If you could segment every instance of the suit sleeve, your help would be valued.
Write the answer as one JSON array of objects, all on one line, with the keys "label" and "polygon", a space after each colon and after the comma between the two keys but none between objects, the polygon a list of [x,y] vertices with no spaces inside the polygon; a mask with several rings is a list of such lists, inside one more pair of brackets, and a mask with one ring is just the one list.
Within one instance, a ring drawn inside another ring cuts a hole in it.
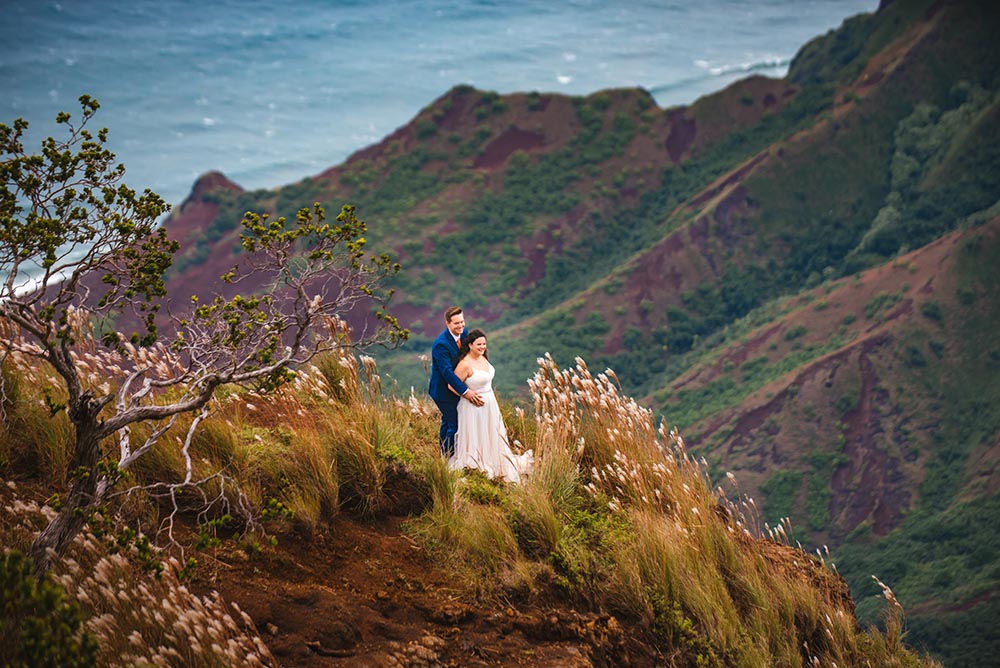
[{"label": "suit sleeve", "polygon": [[442,341],[435,343],[432,349],[432,360],[433,366],[440,370],[441,375],[447,384],[456,390],[460,395],[464,395],[468,388],[466,384],[455,374],[449,350],[446,343]]}]

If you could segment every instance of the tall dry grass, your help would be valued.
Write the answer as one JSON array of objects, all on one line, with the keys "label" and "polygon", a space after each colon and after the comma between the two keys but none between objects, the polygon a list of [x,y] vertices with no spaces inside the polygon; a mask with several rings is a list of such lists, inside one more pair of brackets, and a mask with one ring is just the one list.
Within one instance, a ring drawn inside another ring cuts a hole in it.
[{"label": "tall dry grass", "polygon": [[72,428],[64,412],[53,412],[54,407],[65,401],[65,397],[54,377],[41,366],[24,357],[10,355],[0,365],[0,466],[24,471],[56,485],[64,485],[73,450]]},{"label": "tall dry grass", "polygon": [[[510,433],[536,454],[535,470],[520,486],[451,471],[438,453],[435,410],[425,398],[385,396],[373,360],[345,353],[324,356],[298,371],[294,382],[266,396],[238,387],[220,394],[192,442],[188,461],[182,456],[177,434],[167,433],[121,484],[152,491],[151,484],[181,482],[189,472],[211,489],[193,505],[220,498],[256,509],[283,508],[283,519],[314,530],[345,508],[360,514],[379,513],[390,504],[389,480],[401,466],[428,488],[429,508],[409,524],[415,536],[444,557],[472,592],[484,597],[557,597],[591,609],[609,611],[642,627],[670,665],[738,666],[932,665],[904,647],[901,609],[888,598],[886,631],[858,630],[844,582],[823,560],[792,546],[787,526],[761,527],[753,500],[741,496],[732,476],[723,478],[733,498],[714,485],[706,463],[690,456],[680,435],[622,392],[612,371],[594,376],[580,359],[572,369],[560,369],[546,356],[530,383],[535,413],[503,407]],[[20,432],[39,434],[37,446],[8,440],[1,451],[8,463],[22,451],[46,447],[37,387],[46,383],[43,369],[10,357],[5,361],[6,387],[33,400],[4,403],[6,434],[17,415]],[[103,380],[96,375],[87,382],[116,382],[114,372]],[[223,514],[224,507],[213,507],[202,519]],[[174,426],[183,435],[191,416]]]},{"label": "tall dry grass", "polygon": [[[345,350],[324,354],[296,372],[293,382],[265,395],[250,388],[222,387],[194,432],[188,452],[183,443],[195,415],[181,415],[148,452],[134,462],[112,494],[109,506],[145,495],[155,499],[163,520],[157,535],[173,540],[176,513],[193,514],[203,523],[232,514],[244,530],[259,530],[261,519],[279,519],[310,531],[332,519],[344,506],[362,514],[377,514],[393,503],[386,493],[387,479],[403,470],[420,471],[437,452],[433,410],[413,395],[406,400],[384,396],[374,359]],[[73,442],[72,429],[64,410],[51,411],[64,399],[59,380],[39,358],[12,352],[3,358],[2,427],[0,431],[0,471],[32,476],[59,492],[65,489]],[[124,378],[122,354],[103,349],[81,330],[79,340],[85,343],[76,358],[85,386],[115,392]],[[128,435],[133,443],[142,443],[165,423],[133,424]],[[128,354],[151,367],[164,363],[157,351],[127,348]],[[107,461],[117,459],[116,442],[105,442]],[[170,401],[170,390],[149,397],[150,401]]]},{"label": "tall dry grass", "polygon": [[[298,371],[293,382],[269,394],[232,390],[213,403],[210,416],[201,423],[191,447],[196,479],[222,471],[232,482],[230,489],[243,495],[252,508],[272,508],[276,501],[286,512],[286,519],[307,530],[315,530],[345,508],[363,515],[379,514],[392,500],[386,497],[386,483],[391,471],[401,466],[421,471],[437,452],[432,429],[433,416],[422,403],[382,396],[381,381],[370,358],[354,356],[349,350],[326,354]],[[177,437],[158,444],[151,457],[135,466],[134,477],[144,485],[156,481],[182,479],[184,470]],[[175,425],[180,434],[185,433],[191,416]]]},{"label": "tall dry grass", "polygon": [[[347,505],[359,513],[379,513],[387,504],[386,480],[403,468],[412,469],[414,479],[425,480],[438,461],[435,416],[426,403],[412,396],[404,400],[384,396],[373,360],[344,351],[327,355],[298,370],[292,383],[265,395],[248,388],[224,388],[211,403],[206,417],[199,423],[186,456],[183,439],[196,416],[182,416],[118,482],[104,507],[112,534],[123,529],[122,519],[144,527],[164,546],[182,539],[173,522],[177,513],[197,518],[211,533],[223,534],[212,521],[225,519],[237,504],[254,516],[237,529],[244,532],[274,520],[312,530],[330,521]],[[55,580],[84,607],[87,629],[99,639],[100,665],[225,666],[276,665],[248,618],[215,597],[195,597],[177,577],[182,564],[164,552],[165,571],[156,579],[126,554],[110,554],[102,541],[86,531],[54,569]],[[58,379],[39,358],[11,353],[2,360],[3,383],[0,394],[0,479],[27,477],[56,493],[49,500],[55,503],[65,486],[72,446],[72,428],[59,404],[63,398]],[[53,516],[53,508],[10,499],[0,522],[0,545],[25,552],[40,529]],[[111,359],[96,348],[79,359],[84,382],[113,392],[122,379]],[[163,424],[134,424],[129,434],[133,442],[142,442]],[[116,460],[117,441],[104,443],[107,461]],[[150,400],[170,400],[168,393]]]},{"label": "tall dry grass", "polygon": [[[526,445],[536,452],[536,469],[521,486],[497,485],[499,496],[463,494],[463,479],[438,474],[433,509],[417,523],[417,532],[432,549],[452,550],[449,562],[476,561],[482,583],[502,583],[520,591],[553,593],[553,588],[528,579],[554,580],[557,594],[631,619],[643,626],[671,665],[774,667],[882,665],[932,665],[904,648],[901,626],[889,624],[886,631],[859,631],[845,583],[822,560],[790,545],[786,527],[760,527],[752,499],[730,499],[721,487],[714,486],[706,463],[690,456],[679,433],[654,420],[652,413],[621,393],[614,373],[593,375],[581,359],[573,369],[560,369],[546,356],[530,383],[535,405],[535,426]],[[489,585],[478,585],[475,591],[490,592]],[[507,531],[496,518],[505,517]],[[728,484],[738,492],[731,474]]]},{"label": "tall dry grass", "polygon": [[[80,534],[65,557],[57,562],[52,577],[81,608],[84,630],[95,637],[99,646],[98,664],[110,668],[140,666],[183,668],[191,666],[220,667],[262,667],[279,665],[258,635],[251,619],[234,604],[228,604],[216,594],[206,597],[195,595],[176,577],[181,565],[171,557],[163,555],[165,568],[159,573],[144,567],[135,550],[118,551],[112,536],[100,539],[88,530]],[[0,490],[4,518],[0,522],[0,541],[6,550],[16,549],[25,552],[33,536],[54,513],[51,509],[20,498],[16,486],[10,482]]]}]

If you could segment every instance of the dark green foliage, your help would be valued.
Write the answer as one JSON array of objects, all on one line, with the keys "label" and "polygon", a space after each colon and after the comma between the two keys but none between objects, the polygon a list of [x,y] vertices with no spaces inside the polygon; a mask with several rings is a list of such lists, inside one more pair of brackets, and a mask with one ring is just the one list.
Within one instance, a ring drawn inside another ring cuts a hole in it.
[{"label": "dark green foliage", "polygon": [[785,332],[784,337],[785,341],[791,341],[796,339],[804,335],[808,332],[808,328],[804,325],[800,324],[790,328]]},{"label": "dark green foliage", "polygon": [[[739,380],[727,375],[721,376],[710,382],[692,389],[686,387],[673,395],[665,391],[655,392],[654,397],[660,410],[669,416],[672,424],[683,425],[695,424],[705,417],[733,406],[756,390],[775,378],[843,345],[842,336],[835,335],[822,345],[812,344],[799,347],[778,361],[770,364],[767,357],[759,357],[747,362],[741,367]],[[668,365],[665,372],[676,378],[685,367],[678,364],[673,367]],[[693,359],[686,362],[692,365]]]},{"label": "dark green foliage", "polygon": [[910,367],[922,367],[927,366],[927,361],[921,349],[915,345],[908,345],[904,350],[904,363]]},{"label": "dark green foliage", "polygon": [[934,300],[930,300],[923,303],[920,308],[922,314],[929,319],[939,322],[943,321],[944,317],[943,309],[938,301]]},{"label": "dark green foliage", "polygon": [[741,379],[745,382],[754,382],[762,378],[769,359],[765,356],[762,356],[746,361],[740,368]]},{"label": "dark green foliage", "polygon": [[954,85],[942,106],[927,102],[917,104],[909,115],[901,119],[894,132],[893,152],[889,172],[889,192],[867,231],[848,259],[852,262],[865,253],[884,258],[913,247],[923,245],[961,224],[964,220],[996,203],[1000,177],[1000,116],[992,94],[976,85],[963,81]]},{"label": "dark green foliage", "polygon": [[970,609],[929,613],[918,612],[908,616],[907,625],[911,642],[915,640],[937,657],[947,657],[947,668],[981,668],[986,665],[983,658],[1000,656],[1000,635],[996,631],[1000,613],[1000,600],[993,598],[974,604]]},{"label": "dark green foliage", "polygon": [[684,293],[682,297],[687,312],[668,306],[668,315],[671,330],[667,344],[672,351],[683,352],[690,348],[696,337],[702,337],[745,315],[769,297],[775,294],[777,286],[774,281],[773,268],[769,263],[769,267],[749,266],[741,268],[731,265],[727,266],[718,284],[704,283],[697,290]]},{"label": "dark green foliage", "polygon": [[[996,389],[996,382],[985,382],[969,374],[963,388],[962,383],[948,385],[951,408],[944,414],[941,426],[932,433],[936,443],[933,457],[926,465],[926,474],[920,488],[922,507],[932,510],[944,510],[964,484],[965,475],[964,465],[972,449],[995,434],[1000,430],[1000,409],[995,402],[988,399]],[[910,365],[916,372],[923,372],[927,369],[926,358],[921,357],[926,365]],[[987,368],[980,371],[986,376],[996,375],[992,369]]]},{"label": "dark green foliage", "polygon": [[867,43],[874,25],[871,16],[862,15],[846,20],[841,28],[814,39],[800,50],[793,60],[789,69],[788,78],[797,85],[816,85],[847,80],[853,77],[863,66],[862,52]]},{"label": "dark green foliage", "polygon": [[811,469],[807,476],[806,515],[806,523],[811,531],[822,531],[828,528],[830,516],[830,506],[832,499],[831,481],[833,474],[839,466],[848,460],[843,454],[816,451],[810,454],[808,458]]},{"label": "dark green foliage", "polygon": [[622,351],[609,355],[598,355],[592,358],[596,368],[611,368],[622,378],[627,378],[630,386],[641,388],[658,379],[665,370],[667,363],[667,347],[666,340],[669,329],[661,328],[650,334],[636,327],[629,327],[623,336]]},{"label": "dark green foliage", "polygon": [[1000,553],[1000,525],[996,522],[1000,508],[1000,496],[994,495],[972,502],[959,504],[943,512],[917,512],[908,518],[901,529],[883,538],[870,542],[853,542],[837,549],[836,559],[839,569],[848,581],[858,603],[859,616],[863,623],[876,623],[882,593],[872,583],[869,575],[873,573],[892,587],[904,608],[932,596],[941,605],[956,609],[943,615],[939,612],[910,614],[908,620],[912,638],[918,638],[932,653],[950,657],[947,665],[982,666],[982,647],[997,649],[995,624],[998,605],[994,601],[966,608],[956,606],[959,602],[973,600],[1000,588],[1000,569],[996,566]]},{"label": "dark green foliage", "polygon": [[868,319],[875,319],[883,315],[903,298],[898,293],[892,294],[885,292],[880,292],[868,302],[865,305],[865,314]]},{"label": "dark green foliage", "polygon": [[479,127],[469,140],[461,144],[457,152],[457,156],[461,158],[467,158],[480,153],[486,141],[491,138],[493,132],[489,127],[484,125]]},{"label": "dark green foliage", "polygon": [[491,91],[484,93],[476,105],[476,116],[477,120],[485,120],[491,116],[501,114],[507,109],[507,105],[504,99],[496,92]]},{"label": "dark green foliage", "polygon": [[708,331],[707,327],[703,326],[701,322],[694,320],[687,311],[668,305],[667,312],[667,317],[670,324],[666,336],[666,344],[669,350],[674,353],[680,353],[691,349],[696,337]]},{"label": "dark green foliage", "polygon": [[820,475],[814,474],[809,477],[806,512],[807,516],[807,525],[811,531],[822,531],[826,529],[829,523],[829,507],[832,497],[832,493],[829,486],[829,481]]},{"label": "dark green foliage", "polygon": [[[55,120],[65,138],[46,137],[37,154],[28,153],[24,144],[30,123],[18,118],[9,126],[0,122],[0,265],[5,275],[0,291],[0,311],[19,326],[44,330],[38,323],[51,320],[59,323],[55,330],[44,334],[48,346],[56,346],[53,336],[68,348],[74,343],[68,315],[84,289],[78,285],[83,275],[101,280],[100,288],[87,288],[90,309],[97,317],[119,308],[131,308],[145,333],[134,332],[131,337],[133,344],[150,347],[157,338],[156,318],[166,293],[164,275],[178,246],[156,222],[171,207],[149,189],[140,194],[123,183],[125,169],[107,147],[108,128],[92,132],[88,127],[100,107],[98,101],[85,94],[79,98],[81,113],[78,121],[68,112],[59,112]],[[24,285],[37,285],[37,292],[23,295]]]},{"label": "dark green foliage", "polygon": [[839,415],[842,415],[847,413],[856,409],[858,405],[859,397],[857,393],[851,393],[849,394],[842,395],[836,400],[835,407]]},{"label": "dark green foliage", "polygon": [[463,484],[459,487],[461,495],[468,500],[484,505],[501,505],[506,497],[502,489],[501,482],[492,480],[480,470],[467,470],[463,478]]},{"label": "dark green foliage", "polygon": [[965,306],[972,306],[976,300],[976,292],[972,289],[964,286],[957,289],[957,295],[959,302]]},{"label": "dark green foliage", "polygon": [[764,504],[764,517],[770,524],[777,524],[781,518],[792,516],[801,491],[803,476],[801,472],[789,470],[782,470],[774,473],[761,487],[761,491],[764,495],[766,500]]},{"label": "dark green foliage", "polygon": [[438,130],[437,126],[431,119],[422,119],[417,122],[415,128],[415,135],[417,139],[422,141],[430,138],[437,134]]},{"label": "dark green foliage", "polygon": [[697,666],[699,668],[721,668],[727,664],[721,659],[703,631],[699,629],[689,615],[685,613],[677,601],[666,600],[660,595],[650,594],[655,616],[654,625],[657,636],[664,639],[664,649],[677,656],[685,657],[683,665]]},{"label": "dark green foliage", "polygon": [[[608,330],[608,324],[599,313],[590,313],[582,325],[578,324],[573,314],[565,311],[558,311],[547,314],[537,328],[532,330],[528,336],[516,342],[505,352],[505,356],[522,357],[517,351],[526,349],[547,352],[562,365],[570,365],[575,357],[587,355],[589,351],[599,346]],[[536,355],[530,359],[529,365],[533,366]],[[564,335],[569,332],[574,332],[572,336]]]},{"label": "dark green foliage", "polygon": [[430,151],[422,147],[418,147],[395,158],[391,163],[388,172],[369,188],[358,188],[354,194],[354,201],[374,218],[382,217],[394,213],[411,209],[416,203],[426,200],[444,187],[445,182],[442,176],[422,169],[429,161],[447,159],[445,154]]},{"label": "dark green foliage", "polygon": [[93,635],[82,630],[82,619],[78,604],[65,596],[64,590],[47,575],[40,581],[36,580],[33,566],[29,558],[16,551],[0,554],[0,586],[2,593],[0,604],[0,664],[8,668],[81,668],[97,666],[97,643]]},{"label": "dark green foliage", "polygon": [[[279,192],[277,200],[274,206],[274,213],[279,216],[292,217],[303,207],[311,207],[315,202],[324,202],[323,192],[319,185],[312,179],[307,178],[295,184],[282,188]],[[247,210],[262,213],[259,203],[264,191],[255,191],[252,195],[258,204],[237,212],[237,216],[228,220],[239,220]]]},{"label": "dark green foliage", "polygon": [[812,40],[799,50],[789,68],[788,79],[802,86],[843,82],[851,80],[861,72],[870,57],[887,45],[928,12],[933,0],[916,0],[908,2],[895,2],[880,8],[879,16],[864,14],[848,18],[840,27]]},{"label": "dark green foliage", "polygon": [[[545,542],[534,539],[515,524],[520,546],[529,554],[533,552],[547,557],[557,575],[556,585],[568,593],[585,599],[588,592],[600,590],[602,583],[607,581],[614,569],[613,561],[606,556],[613,553],[615,545],[627,539],[632,530],[627,518],[609,511],[606,503],[598,503],[598,499],[575,496],[563,500],[564,527],[555,546],[546,546]],[[580,601],[585,605],[590,605],[589,601]]]}]

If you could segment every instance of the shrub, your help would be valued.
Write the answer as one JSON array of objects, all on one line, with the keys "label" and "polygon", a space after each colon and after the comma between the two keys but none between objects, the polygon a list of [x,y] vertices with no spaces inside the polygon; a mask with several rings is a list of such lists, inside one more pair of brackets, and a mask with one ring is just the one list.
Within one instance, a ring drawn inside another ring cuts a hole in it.
[{"label": "shrub", "polygon": [[865,314],[868,319],[874,319],[880,316],[889,309],[901,300],[901,294],[891,294],[883,291],[879,293],[868,302],[865,306]]},{"label": "shrub", "polygon": [[418,121],[415,128],[415,135],[418,140],[425,140],[437,134],[438,128],[436,124],[431,120],[426,118]]},{"label": "shrub", "polygon": [[903,356],[905,365],[912,368],[918,368],[927,366],[927,360],[920,348],[915,345],[909,345],[905,348]]},{"label": "shrub", "polygon": [[972,305],[976,299],[976,292],[974,289],[967,287],[960,287],[957,291],[957,296],[959,300],[963,305],[968,306]]},{"label": "shrub", "polygon": [[785,340],[790,341],[799,338],[807,333],[808,329],[805,325],[800,324],[793,327],[787,330],[784,335]]},{"label": "shrub", "polygon": [[842,395],[836,400],[835,407],[839,415],[843,415],[857,408],[859,399],[857,393],[851,393]]},{"label": "shrub", "polygon": [[802,473],[795,471],[786,470],[777,472],[762,485],[760,489],[765,498],[764,506],[766,515],[770,520],[776,522],[782,518],[791,516],[795,507],[795,503],[800,491],[803,477]]},{"label": "shrub", "polygon": [[935,300],[931,300],[924,302],[921,306],[921,313],[927,318],[938,322],[942,322],[944,317],[943,310],[939,302]]},{"label": "shrub", "polygon": [[9,668],[81,668],[97,666],[97,642],[93,634],[86,632],[82,627],[82,617],[79,607],[47,573],[39,583],[36,579],[30,558],[15,550],[0,555],[0,588],[2,595],[0,610],[0,664]]},{"label": "shrub", "polygon": [[[278,664],[256,633],[252,620],[235,605],[229,606],[217,593],[204,597],[193,594],[178,577],[185,570],[173,556],[163,560],[164,570],[148,569],[148,557],[162,557],[163,553],[151,547],[144,536],[98,535],[88,528],[77,535],[65,558],[59,561],[36,588],[31,562],[11,551],[0,557],[0,580],[5,594],[0,619],[0,665],[20,668],[98,666],[105,668],[130,668],[137,666],[228,668],[236,666],[271,668]],[[17,490],[9,485],[0,489],[6,512],[0,525],[0,542],[7,545],[27,544],[34,529],[53,511],[20,499]],[[26,646],[28,663],[18,663],[16,655],[3,655],[11,639]],[[20,621],[21,639],[16,638],[7,620]]]}]

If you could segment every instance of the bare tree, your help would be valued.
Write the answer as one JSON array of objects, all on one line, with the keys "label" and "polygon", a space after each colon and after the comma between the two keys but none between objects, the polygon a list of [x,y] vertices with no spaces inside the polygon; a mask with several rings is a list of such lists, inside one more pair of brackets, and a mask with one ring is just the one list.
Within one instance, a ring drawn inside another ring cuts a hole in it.
[{"label": "bare tree", "polygon": [[[294,377],[295,369],[322,351],[344,346],[395,345],[409,336],[385,309],[393,292],[382,284],[401,268],[386,255],[364,256],[366,226],[347,205],[331,224],[319,204],[300,210],[294,222],[248,212],[243,220],[243,264],[220,278],[232,286],[265,275],[268,287],[256,294],[216,297],[205,304],[192,296],[187,316],[172,315],[168,341],[158,334],[156,321],[167,296],[164,275],[178,246],[156,222],[170,206],[148,189],[141,196],[121,183],[125,169],[105,147],[107,129],[94,135],[85,128],[100,105],[83,95],[81,121],[75,125],[68,113],[59,114],[56,122],[67,127],[69,137],[63,141],[47,138],[39,155],[26,154],[21,140],[29,124],[19,118],[12,127],[0,124],[3,186],[0,192],[0,319],[5,320],[0,356],[27,355],[46,360],[64,384],[66,410],[75,435],[69,491],[59,512],[34,542],[31,551],[39,574],[50,567],[52,554],[61,555],[93,511],[106,500],[124,472],[153,447],[184,413],[194,415],[181,446],[189,467],[184,484],[191,484],[190,441],[218,387],[249,384],[260,390],[272,390]],[[91,322],[98,322],[105,370],[104,379],[94,379],[87,369],[81,349],[95,343]],[[113,314],[131,308],[139,317],[143,331],[126,336],[105,324]],[[372,309],[373,325],[347,338],[342,316],[357,308]],[[133,443],[131,427],[141,422],[151,426],[142,442]]]}]

